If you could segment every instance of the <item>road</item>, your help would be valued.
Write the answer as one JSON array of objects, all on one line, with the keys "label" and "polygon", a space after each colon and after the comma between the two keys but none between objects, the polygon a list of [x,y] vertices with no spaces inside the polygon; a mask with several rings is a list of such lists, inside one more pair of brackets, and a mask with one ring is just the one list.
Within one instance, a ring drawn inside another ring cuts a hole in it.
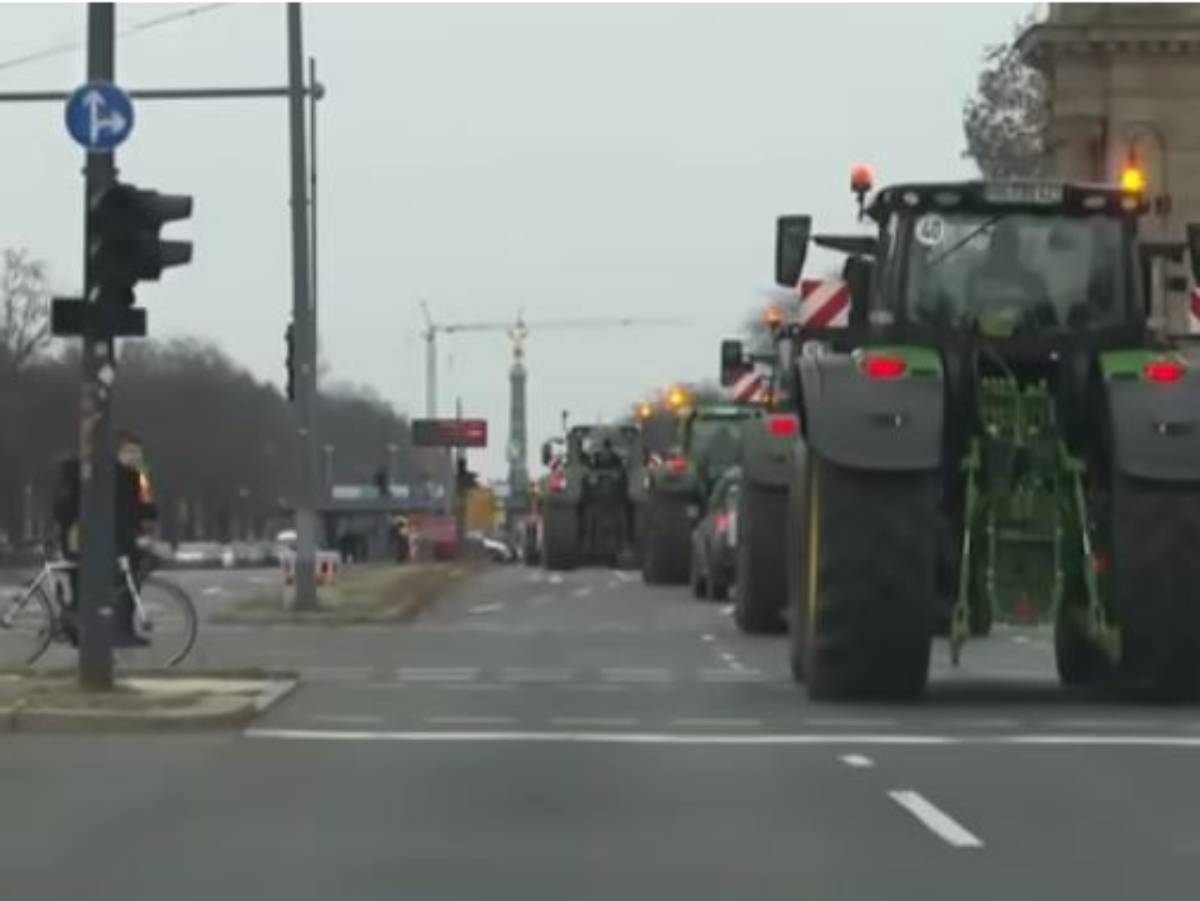
[{"label": "road", "polygon": [[[15,898],[258,899],[563,899],[1107,899],[1192,897],[1200,850],[1194,774],[1200,747],[1200,709],[1145,706],[1059,693],[1045,633],[1009,630],[971,647],[956,671],[939,646],[929,697],[913,705],[810,704],[787,676],[783,639],[741,637],[723,607],[694,601],[683,589],[650,589],[628,574],[589,569],[555,577],[514,567],[492,569],[407,628],[207,627],[204,648],[210,664],[266,663],[297,668],[304,685],[243,735],[75,738],[6,736],[0,742],[0,871],[6,896]],[[182,575],[205,607],[246,586],[254,573]]]}]

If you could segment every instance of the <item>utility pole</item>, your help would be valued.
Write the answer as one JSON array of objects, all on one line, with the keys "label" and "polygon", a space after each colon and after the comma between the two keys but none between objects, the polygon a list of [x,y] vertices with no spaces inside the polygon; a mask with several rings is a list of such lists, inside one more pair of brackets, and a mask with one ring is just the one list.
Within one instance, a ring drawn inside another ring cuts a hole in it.
[{"label": "utility pole", "polygon": [[318,605],[315,574],[316,554],[316,521],[317,443],[315,415],[316,397],[316,341],[315,316],[310,293],[314,278],[310,262],[305,132],[304,83],[301,7],[296,1],[287,4],[287,27],[289,87],[289,127],[290,131],[293,287],[293,316],[297,359],[296,404],[300,483],[295,506],[297,549],[294,609],[316,609]]},{"label": "utility pole", "polygon": [[[115,465],[110,391],[115,378],[114,341],[100,326],[101,317],[90,316],[83,332],[82,377],[80,421],[81,550],[78,608],[80,613],[79,675],[83,689],[111,690],[113,683],[112,629],[115,598]],[[101,305],[100,289],[90,257],[93,228],[88,214],[97,200],[116,181],[115,152],[90,150],[86,153],[85,180],[84,300],[93,311]],[[115,82],[115,3],[93,3],[88,5],[87,80]]]}]

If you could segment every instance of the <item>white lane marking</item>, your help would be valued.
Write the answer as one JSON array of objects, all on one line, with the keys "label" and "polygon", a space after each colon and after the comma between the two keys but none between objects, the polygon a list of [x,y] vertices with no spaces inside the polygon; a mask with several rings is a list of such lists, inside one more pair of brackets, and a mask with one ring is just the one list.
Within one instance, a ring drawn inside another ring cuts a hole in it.
[{"label": "white lane marking", "polygon": [[529,582],[540,583],[545,579],[545,573],[540,570],[535,570],[528,575]]},{"label": "white lane marking", "polygon": [[529,604],[533,606],[539,606],[544,605],[552,601],[554,596],[549,594],[537,594],[539,595],[534,595],[529,598]]},{"label": "white lane marking", "polygon": [[1014,643],[1021,644],[1027,644],[1031,641],[1027,636],[1023,635],[1016,635],[1011,637],[1011,639]]},{"label": "white lane marking", "polygon": [[209,586],[202,589],[201,594],[205,596],[223,596],[229,594],[228,590],[220,586],[214,586]]},{"label": "white lane marking", "polygon": [[612,590],[618,590],[624,587],[625,583],[618,580],[611,580],[606,584],[606,588],[611,591]]},{"label": "white lane marking", "polygon": [[469,612],[473,614],[484,614],[498,611],[504,608],[504,603],[497,602],[478,605],[469,608]]},{"label": "white lane marking", "polygon": [[847,754],[839,756],[839,759],[848,766],[855,768],[870,768],[874,767],[874,761],[870,758],[864,755],[858,754]]},{"label": "white lane marking", "polygon": [[626,691],[628,686],[623,684],[601,683],[571,683],[559,686],[563,690],[570,691],[593,692],[602,692],[609,693]]},{"label": "white lane marking", "polygon": [[806,725],[824,728],[869,728],[892,727],[897,725],[897,720],[886,718],[857,718],[849,717],[843,718],[829,717],[827,718],[806,718],[802,721]]},{"label": "white lane marking", "polygon": [[570,593],[572,597],[581,598],[588,596],[593,592],[593,586],[582,586],[572,590]]},{"label": "white lane marking", "polygon": [[383,717],[375,715],[333,714],[313,714],[306,718],[314,721],[348,725],[371,725],[383,722]]},{"label": "white lane marking", "polygon": [[510,683],[487,683],[465,682],[434,682],[431,687],[440,690],[448,690],[470,692],[487,692],[514,691],[517,685]]},{"label": "white lane marking", "polygon": [[608,727],[610,728],[635,726],[638,722],[637,718],[627,717],[557,717],[550,720],[553,725],[569,727]]},{"label": "white lane marking", "polygon": [[737,658],[736,656],[728,652],[723,651],[719,653],[719,655],[729,668],[734,671],[739,671],[745,669],[745,668]]},{"label": "white lane marking", "polygon": [[732,616],[734,612],[734,604],[727,604],[721,607],[721,613],[726,616]]},{"label": "white lane marking", "polygon": [[558,683],[570,681],[574,674],[574,670],[562,668],[549,668],[545,669],[508,667],[502,670],[500,675],[501,681],[515,683]]},{"label": "white lane marking", "polygon": [[735,669],[700,669],[697,676],[701,682],[726,683],[760,682],[765,681],[765,674],[758,670],[742,667]]},{"label": "white lane marking", "polygon": [[709,642],[713,642],[716,640],[714,635],[710,633],[705,633],[702,637],[702,641]]},{"label": "white lane marking", "polygon": [[900,733],[767,733],[745,734],[693,733],[625,733],[550,731],[400,731],[322,730],[275,728],[248,728],[242,735],[254,739],[353,741],[434,742],[498,742],[748,746],[836,746],[927,747],[1014,746],[1142,748],[1151,747],[1200,750],[1200,736],[1170,735],[1040,735],[960,736]]},{"label": "white lane marking", "polygon": [[1162,721],[1146,720],[1091,719],[1062,719],[1047,721],[1043,724],[1047,727],[1054,728],[1097,730],[1109,729],[1130,730],[1151,730],[1163,727]]},{"label": "white lane marking", "polygon": [[559,585],[563,583],[564,579],[563,575],[559,573],[552,573],[547,577],[547,581],[551,584],[555,585]]},{"label": "white lane marking", "polygon": [[753,718],[723,718],[685,717],[671,720],[671,724],[683,728],[753,728],[762,726],[762,720]]},{"label": "white lane marking", "polygon": [[614,570],[613,572],[617,579],[626,584],[633,582],[637,578],[634,574],[621,570]]},{"label": "white lane marking", "polygon": [[601,669],[601,678],[606,681],[617,682],[644,682],[663,683],[671,680],[672,675],[668,670],[660,668],[630,668],[607,668]]},{"label": "white lane marking", "polygon": [[452,681],[457,682],[474,680],[480,675],[480,668],[476,667],[402,667],[397,670],[397,678],[403,681]]},{"label": "white lane marking", "polygon": [[391,682],[372,681],[363,683],[361,687],[370,690],[404,690],[410,687],[406,684],[398,682]]},{"label": "white lane marking", "polygon": [[373,671],[372,667],[352,666],[311,666],[298,669],[302,680],[321,682],[344,681],[355,681],[367,679]]},{"label": "white lane marking", "polygon": [[889,791],[888,795],[898,804],[906,809],[926,827],[950,845],[957,848],[978,848],[983,846],[983,842],[948,815],[915,791],[904,790],[902,791]]},{"label": "white lane marking", "polygon": [[248,582],[255,585],[260,585],[279,584],[280,579],[276,577],[262,576],[252,576],[248,578]]},{"label": "white lane marking", "polygon": [[426,717],[425,722],[435,725],[456,726],[473,726],[506,725],[512,724],[516,720],[512,717],[504,716],[492,716],[486,715],[472,716],[445,715]]}]

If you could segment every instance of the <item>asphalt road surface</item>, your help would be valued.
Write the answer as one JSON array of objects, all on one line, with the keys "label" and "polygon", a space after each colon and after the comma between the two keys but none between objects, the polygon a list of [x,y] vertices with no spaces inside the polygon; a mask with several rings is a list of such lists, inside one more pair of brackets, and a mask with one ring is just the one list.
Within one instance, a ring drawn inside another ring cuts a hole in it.
[{"label": "asphalt road surface", "polygon": [[[940,646],[928,698],[911,705],[812,704],[788,678],[784,639],[741,637],[724,607],[695,601],[683,589],[647,589],[631,574],[589,569],[557,577],[516,567],[492,569],[408,628],[206,627],[203,650],[208,664],[260,663],[300,670],[304,685],[243,735],[138,738],[0,737],[0,894],[15,898],[228,899],[998,899],[1180,899],[1196,897],[1200,857],[1200,708],[1143,706],[1059,692],[1046,633],[1006,630],[968,648],[962,667],[951,668]],[[204,610],[243,590],[256,573],[194,573],[183,577]]]}]

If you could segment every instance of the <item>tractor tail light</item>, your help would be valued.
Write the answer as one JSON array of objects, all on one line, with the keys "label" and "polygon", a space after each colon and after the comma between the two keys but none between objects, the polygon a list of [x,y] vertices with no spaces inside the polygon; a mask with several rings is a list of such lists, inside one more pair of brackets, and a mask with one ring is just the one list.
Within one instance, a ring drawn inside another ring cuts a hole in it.
[{"label": "tractor tail light", "polygon": [[875,354],[866,356],[862,364],[862,370],[870,378],[884,380],[894,379],[902,377],[907,372],[907,365],[903,357],[892,355]]},{"label": "tractor tail light", "polygon": [[717,532],[722,533],[728,531],[730,525],[731,517],[728,512],[719,512],[714,517],[714,527]]},{"label": "tractor tail light", "polygon": [[666,467],[669,472],[674,475],[682,475],[688,470],[688,462],[686,458],[680,457],[671,457],[666,462]]},{"label": "tractor tail light", "polygon": [[1162,359],[1158,360],[1151,360],[1143,365],[1143,375],[1149,381],[1166,384],[1178,382],[1184,375],[1186,368],[1181,362],[1171,359]]},{"label": "tractor tail light", "polygon": [[791,415],[777,415],[768,417],[767,422],[767,427],[770,434],[776,437],[789,437],[797,434],[799,425],[797,418]]}]

